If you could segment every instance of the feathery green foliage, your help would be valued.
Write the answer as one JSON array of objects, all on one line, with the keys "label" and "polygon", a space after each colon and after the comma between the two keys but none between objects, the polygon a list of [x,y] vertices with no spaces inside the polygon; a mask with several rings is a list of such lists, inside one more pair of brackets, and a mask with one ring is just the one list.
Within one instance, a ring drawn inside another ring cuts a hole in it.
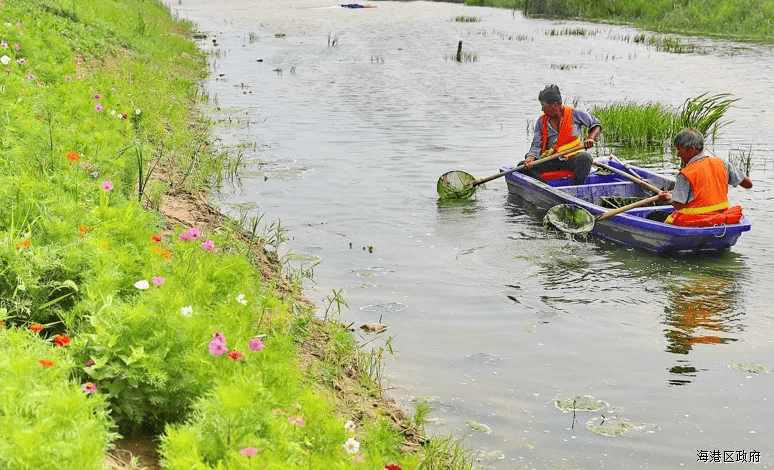
[{"label": "feathery green foliage", "polygon": [[[204,56],[190,40],[193,25],[174,20],[161,0],[34,0],[0,3],[0,56],[3,68],[0,78],[0,315],[0,366],[3,428],[0,432],[0,466],[10,468],[67,469],[102,469],[102,458],[120,432],[126,437],[141,431],[163,435],[162,458],[167,468],[242,468],[259,458],[262,468],[349,468],[359,455],[373,468],[392,462],[414,469],[421,457],[401,452],[402,432],[384,417],[363,417],[356,410],[334,410],[335,401],[324,385],[351,372],[359,394],[380,398],[378,379],[382,349],[375,355],[360,351],[350,333],[335,321],[322,322],[323,336],[333,338],[319,366],[299,371],[299,344],[306,340],[315,312],[297,300],[298,279],[284,277],[278,264],[259,270],[255,253],[261,251],[268,264],[287,237],[287,229],[276,220],[259,233],[257,218],[250,235],[229,220],[207,231],[172,224],[146,208],[157,208],[165,195],[211,189],[239,164],[210,148],[210,128],[195,108],[205,96],[198,90],[207,71]],[[344,445],[351,436],[368,453],[349,454]],[[240,446],[261,446],[258,458],[242,455]],[[359,420],[353,436],[343,426],[348,419]],[[444,460],[444,455],[432,454],[428,458]],[[271,413],[279,408],[293,414]]]}]

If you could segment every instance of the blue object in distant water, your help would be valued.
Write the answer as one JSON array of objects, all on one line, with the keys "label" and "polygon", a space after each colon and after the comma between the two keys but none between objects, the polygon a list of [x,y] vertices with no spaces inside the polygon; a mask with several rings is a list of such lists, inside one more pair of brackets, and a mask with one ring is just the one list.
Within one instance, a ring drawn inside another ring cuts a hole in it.
[{"label": "blue object in distant water", "polygon": [[373,5],[353,4],[341,4],[341,7],[350,8],[375,8],[377,7]]}]

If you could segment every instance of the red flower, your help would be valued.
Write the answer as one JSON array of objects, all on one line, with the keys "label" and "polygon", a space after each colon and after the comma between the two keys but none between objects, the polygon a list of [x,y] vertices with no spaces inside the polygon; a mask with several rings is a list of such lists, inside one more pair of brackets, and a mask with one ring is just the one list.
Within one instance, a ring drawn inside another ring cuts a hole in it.
[{"label": "red flower", "polygon": [[161,235],[157,234],[155,234],[150,237],[150,238],[152,242],[158,242],[162,241],[162,239]]},{"label": "red flower", "polygon": [[54,339],[54,341],[55,345],[64,347],[65,346],[70,345],[68,344],[72,341],[71,340],[68,336],[64,335],[57,335]]},{"label": "red flower", "polygon": [[37,361],[39,362],[38,363],[44,367],[52,367],[54,364],[54,362],[50,360],[45,359],[41,359]]},{"label": "red flower", "polygon": [[40,332],[43,328],[44,327],[40,324],[38,323],[34,323],[29,326],[29,328],[30,330],[36,333]]},{"label": "red flower", "polygon": [[243,357],[242,353],[236,350],[234,350],[228,354],[229,355],[227,356],[233,360],[237,360],[243,358]]},{"label": "red flower", "polygon": [[73,151],[71,151],[66,154],[66,158],[74,162],[78,162],[80,160],[80,156],[77,152]]},{"label": "red flower", "polygon": [[396,464],[389,464],[385,466],[385,470],[402,470],[401,467]]}]

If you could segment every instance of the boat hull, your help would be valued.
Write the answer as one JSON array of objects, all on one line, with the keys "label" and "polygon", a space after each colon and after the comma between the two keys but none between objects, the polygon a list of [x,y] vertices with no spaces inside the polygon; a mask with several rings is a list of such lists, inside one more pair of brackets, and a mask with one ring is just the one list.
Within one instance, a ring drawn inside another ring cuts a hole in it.
[{"label": "boat hull", "polygon": [[[751,222],[744,216],[738,224],[707,227],[681,227],[654,221],[644,218],[648,213],[657,209],[671,211],[672,205],[637,208],[596,222],[591,235],[625,245],[660,254],[686,254],[725,251],[735,244],[742,233],[751,229]],[[653,195],[639,185],[615,174],[607,175],[592,172],[585,185],[569,186],[569,180],[542,182],[517,172],[505,176],[509,193],[529,202],[541,211],[548,211],[551,207],[562,204],[572,204],[582,207],[596,217],[610,210],[599,205],[599,198],[614,196],[644,198]],[[674,181],[643,168],[628,166],[641,178],[662,189],[669,190],[673,188]],[[615,159],[599,159],[601,163],[623,170],[623,165]],[[504,166],[501,171],[513,168]]]}]

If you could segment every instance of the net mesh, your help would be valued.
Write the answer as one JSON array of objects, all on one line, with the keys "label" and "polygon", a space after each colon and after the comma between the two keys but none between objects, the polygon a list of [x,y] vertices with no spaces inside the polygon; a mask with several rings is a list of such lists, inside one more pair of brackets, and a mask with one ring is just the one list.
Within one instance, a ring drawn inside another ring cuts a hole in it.
[{"label": "net mesh", "polygon": [[544,217],[544,224],[552,226],[563,232],[572,233],[589,233],[593,228],[595,223],[595,219],[591,213],[579,206],[563,204],[555,206],[550,209]]},{"label": "net mesh", "polygon": [[459,171],[452,171],[444,174],[440,177],[437,183],[437,192],[441,198],[467,198],[473,195],[476,188],[471,184],[476,180],[473,176],[467,173]]}]

